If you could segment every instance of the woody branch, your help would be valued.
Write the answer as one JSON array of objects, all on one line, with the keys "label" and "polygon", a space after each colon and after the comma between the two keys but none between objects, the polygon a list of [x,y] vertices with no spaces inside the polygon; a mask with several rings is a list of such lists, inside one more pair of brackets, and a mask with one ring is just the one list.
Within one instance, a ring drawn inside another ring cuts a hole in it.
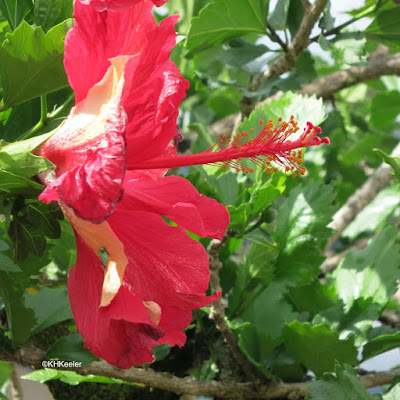
[{"label": "woody branch", "polygon": [[[84,376],[91,374],[116,378],[135,383],[140,383],[179,394],[184,393],[199,396],[205,396],[222,398],[241,399],[245,398],[250,399],[254,398],[263,399],[277,399],[282,398],[299,399],[309,394],[308,386],[309,382],[293,383],[273,382],[267,385],[260,385],[256,388],[250,383],[220,382],[214,380],[206,381],[197,381],[190,378],[183,378],[167,376],[162,373],[156,372],[149,368],[131,368],[127,370],[120,370],[103,361],[99,361],[77,368],[57,368],[61,370],[75,371]],[[30,365],[40,368],[46,353],[36,348],[26,346],[14,352],[0,351],[0,359],[4,361],[18,362],[23,365]],[[359,377],[360,382],[367,388],[378,386],[391,383],[395,377],[400,376],[400,369],[382,372],[371,372]]]}]

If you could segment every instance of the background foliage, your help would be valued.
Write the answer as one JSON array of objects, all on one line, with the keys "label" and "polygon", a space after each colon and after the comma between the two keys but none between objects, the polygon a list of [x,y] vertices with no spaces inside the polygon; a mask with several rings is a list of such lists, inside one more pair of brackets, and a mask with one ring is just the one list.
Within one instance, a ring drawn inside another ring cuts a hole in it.
[{"label": "background foliage", "polygon": [[[360,377],[362,362],[400,345],[400,320],[397,288],[400,266],[398,235],[400,195],[399,123],[400,100],[400,6],[394,0],[367,0],[356,10],[349,1],[344,24],[336,22],[330,11],[330,1],[268,0],[169,0],[167,5],[154,11],[158,20],[175,13],[182,15],[176,27],[179,35],[172,57],[190,84],[178,121],[184,138],[180,151],[205,151],[223,134],[259,128],[259,119],[295,116],[301,127],[308,121],[319,124],[332,144],[309,150],[305,153],[306,176],[293,179],[280,172],[270,175],[261,170],[248,174],[197,166],[173,171],[188,178],[199,191],[227,205],[232,224],[219,253],[219,276],[223,294],[223,316],[240,352],[249,360],[249,367],[239,364],[219,325],[209,319],[210,307],[195,312],[185,348],[179,349],[163,345],[155,350],[154,370],[168,376],[190,376],[199,381],[246,382],[251,374],[263,395],[242,394],[246,397],[273,398],[267,391],[271,378],[284,381],[282,398],[318,400],[392,400],[400,398],[400,381],[388,372],[385,379],[371,383],[393,383],[372,395]],[[73,322],[66,289],[66,278],[76,256],[73,231],[56,206],[38,202],[37,197],[43,188],[33,176],[50,166],[41,158],[21,155],[21,144],[11,144],[23,138],[34,138],[23,145],[25,150],[35,147],[35,136],[59,126],[74,102],[63,67],[63,40],[72,23],[72,0],[0,0],[0,142],[0,359],[1,399],[12,376],[12,361],[24,361],[17,348],[39,348],[43,359],[83,361],[86,373],[41,368],[25,377],[48,384],[55,399],[74,398],[179,398],[179,391],[151,380],[98,374],[89,368],[96,358],[85,348]],[[382,167],[386,174],[379,187],[368,186]],[[352,198],[354,213],[343,222],[339,214],[347,207]],[[232,394],[187,391],[192,394],[231,398]],[[298,392],[286,383],[313,381]],[[368,200],[353,196],[364,185]],[[383,161],[393,166],[394,178],[381,166]],[[128,381],[143,382],[165,390],[150,389]],[[349,79],[343,82],[337,71],[349,73]],[[357,32],[358,21],[366,28]],[[25,360],[39,368],[40,362]],[[314,20],[306,26],[318,6]]]}]

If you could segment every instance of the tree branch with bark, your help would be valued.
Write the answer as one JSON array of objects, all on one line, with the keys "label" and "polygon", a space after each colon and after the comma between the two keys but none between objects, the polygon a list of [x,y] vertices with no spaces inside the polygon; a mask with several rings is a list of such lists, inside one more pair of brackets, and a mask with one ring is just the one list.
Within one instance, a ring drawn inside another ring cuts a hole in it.
[{"label": "tree branch with bark", "polygon": [[[289,398],[293,400],[303,397],[309,394],[308,386],[309,382],[291,383],[273,382],[255,387],[252,382],[239,383],[233,382],[222,382],[213,380],[207,381],[198,381],[188,377],[182,378],[167,375],[155,371],[150,368],[131,368],[127,370],[122,370],[114,367],[103,361],[98,361],[79,367],[57,367],[58,370],[74,371],[83,376],[90,375],[106,376],[112,378],[121,379],[128,382],[139,383],[179,394],[212,397],[236,399],[270,399]],[[22,365],[41,368],[46,353],[36,348],[25,346],[14,352],[8,352],[0,349],[0,360],[16,362]],[[370,372],[358,378],[365,388],[378,386],[391,383],[395,377],[400,376],[400,369],[382,372]]]}]

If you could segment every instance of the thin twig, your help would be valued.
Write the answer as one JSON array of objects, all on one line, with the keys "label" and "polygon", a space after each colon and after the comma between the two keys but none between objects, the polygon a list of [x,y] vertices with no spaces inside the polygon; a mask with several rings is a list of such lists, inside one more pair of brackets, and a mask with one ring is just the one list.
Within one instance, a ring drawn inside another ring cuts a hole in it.
[{"label": "thin twig", "polygon": [[[59,366],[58,370],[72,370],[83,376],[90,375],[105,376],[124,380],[128,382],[140,383],[178,394],[182,394],[233,399],[252,399],[256,398],[261,399],[297,398],[306,396],[310,393],[307,387],[310,382],[291,383],[273,382],[267,385],[260,385],[256,389],[253,383],[218,382],[214,380],[206,381],[198,381],[189,377],[183,378],[168,376],[160,372],[156,372],[150,368],[131,368],[127,370],[121,370],[111,366],[102,360],[80,367],[64,368]],[[15,352],[0,351],[0,360],[17,362],[23,365],[31,365],[40,368],[46,353],[34,347],[24,347]],[[367,388],[389,384],[400,374],[400,369],[390,371],[380,372],[371,372],[359,378],[360,382]]]},{"label": "thin twig", "polygon": [[288,48],[287,44],[284,42],[282,40],[271,25],[268,22],[267,27],[270,32],[272,36],[272,40],[279,44],[284,52],[287,53],[289,49]]}]

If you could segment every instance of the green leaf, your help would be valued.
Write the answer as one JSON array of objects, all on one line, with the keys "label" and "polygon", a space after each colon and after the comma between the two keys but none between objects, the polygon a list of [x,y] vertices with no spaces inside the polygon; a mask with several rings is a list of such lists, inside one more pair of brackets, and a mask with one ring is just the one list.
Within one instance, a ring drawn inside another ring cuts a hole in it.
[{"label": "green leaf", "polygon": [[[7,255],[0,253],[0,271],[16,272],[20,272],[21,270]],[[8,246],[4,241],[0,240],[0,251],[2,251],[8,248]],[[5,249],[4,245],[6,245],[7,246]]]},{"label": "green leaf", "polygon": [[38,121],[40,113],[40,99],[34,99],[34,100],[6,110],[0,114],[0,138],[10,143],[16,141],[25,132],[32,128]]},{"label": "green leaf", "polygon": [[46,35],[40,27],[34,28],[24,21],[13,33],[8,35],[0,50],[0,56],[2,60],[0,67],[0,74],[4,92],[4,102],[6,106],[10,107],[51,92],[67,86],[68,82],[63,64],[64,40],[66,34],[71,25],[71,21],[68,20],[54,27]]},{"label": "green leaf", "polygon": [[303,19],[304,15],[304,8],[300,1],[294,0],[290,0],[290,2],[287,19],[287,25],[292,39],[294,38]]},{"label": "green leaf", "polygon": [[192,19],[186,42],[186,47],[193,53],[214,45],[219,44],[228,39],[250,33],[257,33],[264,34],[266,29],[266,16],[265,1],[255,0],[219,0],[211,3],[201,10],[199,16]]},{"label": "green leaf", "polygon": [[88,382],[106,383],[117,384],[125,384],[132,385],[132,383],[123,381],[123,380],[101,376],[90,375],[82,376],[77,373],[73,371],[59,371],[52,369],[44,369],[42,370],[38,370],[26,375],[22,376],[23,380],[24,379],[35,381],[42,383],[46,382],[51,380],[58,379],[65,383],[72,385],[78,385],[79,383]]},{"label": "green leaf", "polygon": [[[258,331],[262,332],[266,335],[273,339],[280,339],[282,334],[282,329],[286,323],[294,320],[298,314],[294,312],[292,308],[283,297],[284,292],[284,288],[280,283],[272,282],[241,315],[239,320],[251,322],[252,326]],[[268,303],[268,307],[264,306]]]},{"label": "green leaf", "polygon": [[379,149],[374,149],[375,152],[382,157],[383,161],[388,164],[393,168],[393,172],[396,180],[400,182],[400,158],[396,157],[392,157],[388,155],[383,151]]},{"label": "green leaf", "polygon": [[388,46],[397,47],[400,40],[400,27],[399,23],[400,15],[400,8],[395,6],[388,9],[383,10],[378,14],[370,25],[366,28],[365,33],[369,39],[388,45]]},{"label": "green leaf", "polygon": [[337,400],[341,399],[352,400],[376,400],[380,399],[380,396],[369,393],[358,379],[355,371],[350,367],[348,365],[342,366],[337,365],[335,371],[335,375],[329,374],[324,375],[322,380],[310,383],[308,387],[310,391],[310,395],[306,397],[306,400]]},{"label": "green leaf", "polygon": [[345,63],[350,65],[357,64],[366,59],[366,48],[365,50],[366,41],[365,36],[359,32],[346,32],[338,35],[332,40],[328,40],[321,34],[318,42],[323,50],[330,51],[332,56],[337,63]]},{"label": "green leaf", "polygon": [[20,207],[13,209],[13,219],[10,225],[9,235],[15,246],[15,260],[22,261],[31,253],[39,258],[43,255],[46,247],[46,236],[53,239],[59,238],[61,234],[61,230],[57,219],[63,219],[63,215],[57,204],[53,202],[48,205],[42,202],[29,201]]},{"label": "green leaf", "polygon": [[276,4],[275,8],[271,14],[270,15],[268,19],[269,24],[276,30],[283,30],[286,28],[286,24],[288,16],[290,1],[291,0],[278,0]]},{"label": "green leaf", "polygon": [[352,240],[362,233],[365,232],[376,232],[382,227],[400,204],[400,187],[396,186],[392,186],[384,189],[358,214],[356,218],[345,230],[342,235],[343,237],[347,237]]},{"label": "green leaf", "polygon": [[265,45],[254,45],[244,41],[241,41],[239,45],[224,50],[216,59],[225,64],[240,68],[249,74],[255,74],[261,72],[266,65],[266,60],[270,57],[269,50]]},{"label": "green leaf", "polygon": [[336,291],[334,287],[330,287],[326,284],[320,283],[318,279],[306,286],[294,287],[289,288],[289,296],[291,300],[295,305],[297,310],[301,312],[309,312],[313,316],[320,311],[331,307],[337,304],[338,301]]},{"label": "green leaf", "polygon": [[54,289],[44,288],[35,294],[25,294],[25,304],[30,308],[34,310],[36,319],[36,323],[32,331],[33,334],[37,333],[54,324],[69,319],[73,319],[73,317],[69,301],[67,289]]},{"label": "green leaf", "polygon": [[392,124],[400,112],[400,93],[396,91],[391,91],[393,92],[379,93],[373,97],[371,103],[370,109],[371,111],[370,122],[374,127],[379,129],[383,129],[387,127]]},{"label": "green leaf", "polygon": [[288,121],[292,114],[299,125],[300,129],[303,129],[308,121],[312,122],[315,125],[319,125],[325,118],[325,110],[322,99],[318,99],[314,96],[309,97],[296,94],[290,92],[287,92],[278,99],[274,99],[269,103],[255,109],[249,117],[238,127],[238,132],[246,131],[247,132],[253,129],[258,133],[260,129],[259,123],[260,119],[267,120],[271,119],[276,123],[280,117],[284,120]]},{"label": "green leaf", "polygon": [[[63,271],[68,272],[71,267],[75,264],[76,258],[76,242],[74,232],[67,218],[59,222],[61,229],[61,237],[58,239],[49,239],[50,247],[49,254],[50,252],[51,263],[45,268],[48,269],[52,268],[58,272]],[[46,271],[47,275],[51,275]]]},{"label": "green leaf", "polygon": [[333,211],[334,192],[332,187],[318,184],[311,184],[305,187],[298,186],[291,191],[288,197],[279,209],[276,223],[272,235],[278,247],[280,254],[277,260],[277,275],[290,286],[305,285],[311,282],[319,273],[319,267],[324,258],[321,254],[331,233],[327,225],[330,221]]},{"label": "green leaf", "polygon": [[55,342],[49,349],[47,352],[46,357],[50,359],[56,359],[64,361],[72,361],[81,362],[85,364],[88,364],[99,359],[91,353],[88,349],[84,348],[84,342],[82,338],[79,334],[76,333],[71,335],[62,337]]},{"label": "green leaf", "polygon": [[[239,345],[249,358],[260,370],[264,375],[268,376],[267,368],[270,368],[271,359],[269,357],[274,350],[283,340],[282,331],[286,323],[292,321],[298,317],[298,314],[294,312],[292,308],[283,297],[284,291],[284,286],[273,282],[249,305],[244,305],[245,311],[237,310],[240,317],[234,320],[235,323],[240,323],[244,324],[235,329],[239,339]],[[246,301],[251,296],[246,290],[247,295]]]},{"label": "green leaf", "polygon": [[[9,245],[5,241],[0,239],[0,271],[15,272],[19,272],[22,270],[5,254],[3,254],[4,251],[9,249]],[[4,230],[0,228],[0,236],[4,235]],[[0,214],[4,211],[0,210]]]},{"label": "green leaf", "polygon": [[0,399],[5,400],[7,400],[7,395],[6,397],[7,392],[7,388],[8,386],[9,380],[12,374],[13,368],[9,362],[4,361],[0,361]]},{"label": "green leaf", "polygon": [[0,170],[0,195],[13,196],[20,194],[27,197],[32,196],[30,197],[36,198],[43,191],[44,187],[40,184],[31,180],[24,178],[6,171]]},{"label": "green leaf", "polygon": [[36,25],[41,26],[46,33],[51,27],[60,23],[69,18],[72,18],[73,10],[73,2],[70,0],[35,0],[34,9],[34,13],[35,21]]},{"label": "green leaf", "polygon": [[374,298],[363,299],[365,298],[359,298],[354,302],[349,310],[343,315],[341,315],[339,327],[337,328],[340,332],[340,338],[345,338],[351,335],[353,336],[357,347],[360,347],[366,343],[368,335],[372,328],[372,324],[377,320],[381,312],[381,307],[373,302]]},{"label": "green leaf", "polygon": [[51,27],[52,27],[57,18],[61,12],[62,1],[58,0],[35,0],[34,9],[34,13],[36,25],[38,25],[42,27],[45,32]]},{"label": "green leaf", "polygon": [[308,323],[301,323],[298,321],[295,321],[285,326],[284,331],[285,344],[287,349],[300,361],[309,369],[319,376],[326,372],[334,370],[335,360],[341,362],[348,363],[353,365],[357,364],[357,350],[354,344],[354,338],[349,338],[345,340],[340,340],[338,333],[330,330],[328,326],[324,325],[318,325],[312,326]]},{"label": "green leaf", "polygon": [[364,361],[382,353],[392,349],[400,346],[400,331],[394,334],[384,335],[376,337],[366,344],[363,349],[363,361]]},{"label": "green leaf", "polygon": [[245,196],[249,199],[238,206],[229,206],[227,207],[231,217],[230,224],[231,229],[237,230],[241,234],[245,231],[246,227],[256,218],[261,216],[261,213],[269,207],[283,191],[284,186],[279,184],[284,183],[284,179],[275,183],[273,180],[263,185],[257,184],[253,185],[250,189],[246,189],[244,196]]},{"label": "green leaf", "polygon": [[28,13],[32,8],[32,0],[0,0],[0,10],[3,15],[7,20],[12,30],[16,29],[21,22]]},{"label": "green leaf", "polygon": [[396,281],[400,273],[400,253],[397,243],[397,229],[393,226],[387,226],[381,231],[377,237],[370,241],[367,247],[361,251],[348,253],[346,257],[333,274],[335,281],[335,285],[339,296],[344,302],[347,309],[349,309],[355,300],[359,298],[367,299],[372,296],[373,302],[383,307],[386,305],[390,298],[396,291]]},{"label": "green leaf", "polygon": [[54,168],[54,164],[45,158],[34,155],[31,152],[51,136],[55,132],[51,132],[46,134],[23,141],[15,142],[1,148],[0,151],[0,170],[3,170],[25,178],[29,178],[45,170]]},{"label": "green leaf", "polygon": [[17,281],[16,272],[11,275],[0,270],[0,296],[3,300],[7,316],[7,319],[13,345],[16,346],[20,346],[29,338],[31,330],[35,322],[34,311],[26,306],[24,300],[24,296],[25,288]]},{"label": "green leaf", "polygon": [[386,394],[383,396],[383,400],[398,400],[400,397],[400,384],[398,383]]},{"label": "green leaf", "polygon": [[62,377],[62,375],[59,371],[51,369],[44,369],[42,370],[37,370],[29,374],[22,376],[23,380],[24,379],[35,381],[42,383],[47,382],[47,381],[57,379]]}]

